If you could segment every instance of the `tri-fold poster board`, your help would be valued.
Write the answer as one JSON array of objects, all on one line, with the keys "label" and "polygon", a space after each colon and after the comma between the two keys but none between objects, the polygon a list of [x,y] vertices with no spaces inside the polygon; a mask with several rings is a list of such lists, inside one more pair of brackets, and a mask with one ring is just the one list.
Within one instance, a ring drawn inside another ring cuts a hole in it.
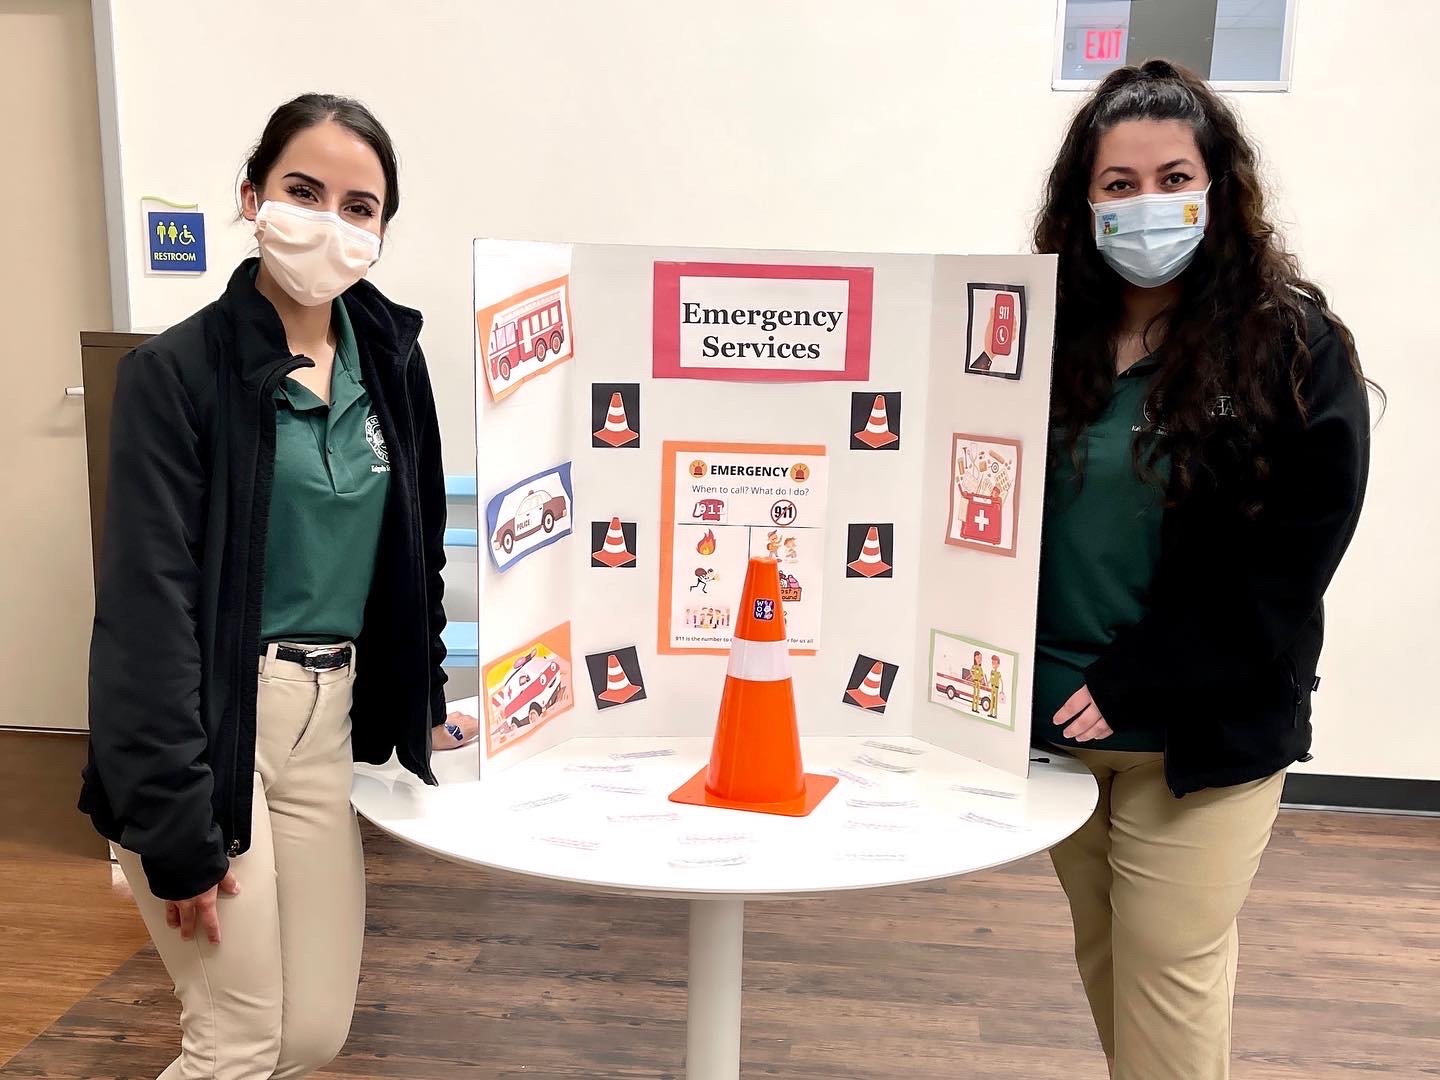
[{"label": "tri-fold poster board", "polygon": [[482,506],[479,620],[482,777],[571,738],[706,736],[713,734],[742,581],[751,554],[777,558],[801,735],[910,735],[1020,776],[1026,776],[1054,312],[1055,260],[1048,256],[898,255],[638,247],[480,240],[474,245],[478,473]]}]

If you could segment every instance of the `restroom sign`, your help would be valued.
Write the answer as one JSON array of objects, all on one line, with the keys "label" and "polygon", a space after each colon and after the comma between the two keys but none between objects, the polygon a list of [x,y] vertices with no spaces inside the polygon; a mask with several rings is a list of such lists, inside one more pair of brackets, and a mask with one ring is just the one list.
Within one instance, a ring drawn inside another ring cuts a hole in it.
[{"label": "restroom sign", "polygon": [[194,204],[183,206],[150,199],[146,204],[143,216],[148,257],[148,272],[156,274],[198,274],[206,271],[207,264],[204,214]]}]

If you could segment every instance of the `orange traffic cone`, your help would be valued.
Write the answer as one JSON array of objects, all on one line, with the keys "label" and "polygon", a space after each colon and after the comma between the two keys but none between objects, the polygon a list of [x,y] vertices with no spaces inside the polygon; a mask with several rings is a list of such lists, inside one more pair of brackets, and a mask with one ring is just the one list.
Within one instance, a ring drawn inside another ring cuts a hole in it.
[{"label": "orange traffic cone", "polygon": [[672,802],[800,817],[808,815],[838,782],[836,777],[803,773],[777,560],[767,555],[750,558],[708,767],[671,795]]},{"label": "orange traffic cone", "polygon": [[858,688],[847,690],[847,697],[862,708],[870,709],[885,705],[886,700],[882,695],[883,664],[877,661]]},{"label": "orange traffic cone", "polygon": [[633,564],[636,558],[627,548],[620,519],[616,516],[611,522],[602,548],[592,554],[592,558],[612,568]]},{"label": "orange traffic cone", "polygon": [[623,704],[640,691],[640,688],[631,682],[621,666],[615,653],[608,656],[607,689],[598,695],[601,700],[616,704]]},{"label": "orange traffic cone", "polygon": [[594,433],[594,437],[613,447],[619,447],[638,439],[638,433],[630,429],[622,397],[619,392],[613,392],[606,421],[603,427]]},{"label": "orange traffic cone", "polygon": [[885,447],[897,441],[899,436],[892,432],[889,427],[885,397],[881,394],[877,394],[874,401],[870,418],[865,428],[854,434],[855,438],[874,449]]},{"label": "orange traffic cone", "polygon": [[890,571],[891,565],[883,561],[877,526],[871,526],[858,559],[847,564],[850,569],[865,577],[872,577]]}]

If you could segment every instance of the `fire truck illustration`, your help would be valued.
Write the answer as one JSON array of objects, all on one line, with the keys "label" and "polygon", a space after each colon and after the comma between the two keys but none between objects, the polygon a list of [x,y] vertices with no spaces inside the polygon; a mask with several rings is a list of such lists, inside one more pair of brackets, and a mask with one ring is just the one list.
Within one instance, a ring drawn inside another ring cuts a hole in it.
[{"label": "fire truck illustration", "polygon": [[551,355],[560,355],[567,337],[563,287],[557,287],[497,312],[490,332],[487,355],[491,380],[506,382],[527,362],[542,363]]},{"label": "fire truck illustration", "polygon": [[539,656],[537,650],[517,658],[511,672],[502,685],[492,694],[491,703],[501,719],[501,726],[520,728],[535,722],[560,699],[565,689],[558,662],[551,655]]},{"label": "fire truck illustration", "polygon": [[537,532],[552,533],[558,521],[565,518],[568,512],[567,498],[564,494],[552,496],[544,489],[531,489],[517,507],[513,517],[500,523],[494,534],[493,543],[507,555],[512,553],[517,542]]}]

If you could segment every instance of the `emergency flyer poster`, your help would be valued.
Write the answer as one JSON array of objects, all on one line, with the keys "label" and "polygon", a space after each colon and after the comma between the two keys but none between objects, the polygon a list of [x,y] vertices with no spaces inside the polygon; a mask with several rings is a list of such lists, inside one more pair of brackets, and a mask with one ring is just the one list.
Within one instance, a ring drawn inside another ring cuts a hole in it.
[{"label": "emergency flyer poster", "polygon": [[828,468],[825,446],[667,441],[662,447],[661,538],[658,652],[663,655],[727,655],[750,556],[769,554],[779,561],[781,596],[792,655],[814,655],[820,634]]}]

